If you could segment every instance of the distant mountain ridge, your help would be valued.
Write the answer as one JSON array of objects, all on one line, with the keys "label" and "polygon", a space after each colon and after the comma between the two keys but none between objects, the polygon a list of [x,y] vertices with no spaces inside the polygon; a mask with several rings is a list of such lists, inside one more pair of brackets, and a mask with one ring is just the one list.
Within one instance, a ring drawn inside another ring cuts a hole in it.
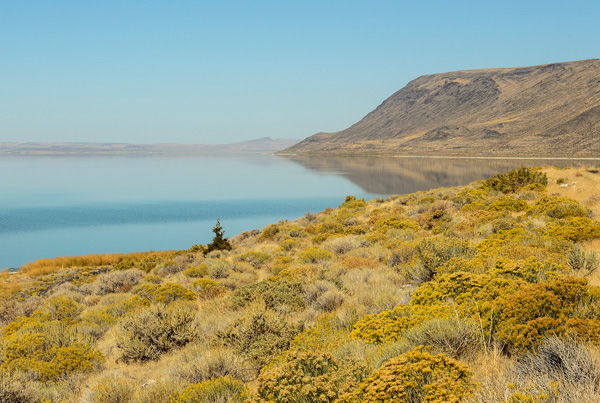
[{"label": "distant mountain ridge", "polygon": [[410,82],[353,126],[335,133],[317,133],[280,153],[381,154],[471,156],[600,157],[600,59],[526,67],[460,71],[422,76]]},{"label": "distant mountain ridge", "polygon": [[263,153],[272,153],[297,143],[298,139],[273,139],[268,137],[227,144],[181,144],[169,143],[147,144],[112,143],[66,142],[59,143],[47,142],[11,143],[5,142],[0,144],[0,155],[105,155],[205,155]]}]

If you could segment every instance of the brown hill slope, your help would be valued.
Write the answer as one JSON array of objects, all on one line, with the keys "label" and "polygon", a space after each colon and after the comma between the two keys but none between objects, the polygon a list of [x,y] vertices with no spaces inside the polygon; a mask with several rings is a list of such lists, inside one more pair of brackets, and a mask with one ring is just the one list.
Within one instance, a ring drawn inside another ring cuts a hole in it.
[{"label": "brown hill slope", "polygon": [[423,76],[416,79],[390,97],[360,121],[349,128],[335,133],[318,133],[287,149],[281,153],[395,154],[418,155],[576,157],[600,157],[600,59],[528,67],[461,71]]}]

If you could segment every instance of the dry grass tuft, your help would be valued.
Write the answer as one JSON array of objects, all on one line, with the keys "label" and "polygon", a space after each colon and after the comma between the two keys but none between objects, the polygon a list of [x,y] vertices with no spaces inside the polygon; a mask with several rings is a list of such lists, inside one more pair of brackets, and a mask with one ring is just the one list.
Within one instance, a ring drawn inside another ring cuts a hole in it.
[{"label": "dry grass tuft", "polygon": [[102,266],[112,265],[124,262],[138,261],[153,255],[163,257],[173,253],[172,251],[163,251],[159,252],[141,252],[125,254],[93,254],[85,256],[67,256],[48,259],[41,259],[27,264],[21,267],[19,271],[31,277],[35,277],[52,273],[64,268],[75,267]]}]

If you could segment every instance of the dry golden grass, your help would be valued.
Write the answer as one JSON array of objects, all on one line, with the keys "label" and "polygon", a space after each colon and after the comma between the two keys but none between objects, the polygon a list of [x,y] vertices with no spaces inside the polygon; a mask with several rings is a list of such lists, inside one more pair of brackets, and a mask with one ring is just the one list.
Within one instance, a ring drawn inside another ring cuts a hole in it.
[{"label": "dry golden grass", "polygon": [[92,254],[85,256],[67,256],[48,259],[41,259],[27,264],[21,267],[19,272],[27,275],[33,277],[52,273],[65,268],[74,267],[100,266],[116,264],[120,262],[136,261],[152,255],[163,257],[174,252],[171,251],[161,251],[157,252],[140,252],[125,254],[118,253],[116,254]]},{"label": "dry golden grass", "polygon": [[[576,200],[591,210],[593,214],[592,218],[597,219],[600,217],[600,168],[591,166],[586,167],[572,168],[565,169],[549,168],[542,169],[548,175],[548,183],[547,190],[549,194],[557,194],[561,196],[566,196]],[[556,183],[558,179],[563,179],[564,183],[560,184]]]}]

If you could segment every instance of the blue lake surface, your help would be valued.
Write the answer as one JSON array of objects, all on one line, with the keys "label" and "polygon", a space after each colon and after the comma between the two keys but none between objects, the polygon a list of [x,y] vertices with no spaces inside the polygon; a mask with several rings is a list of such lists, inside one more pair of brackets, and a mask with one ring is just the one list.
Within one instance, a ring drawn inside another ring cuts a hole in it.
[{"label": "blue lake surface", "polygon": [[228,237],[284,219],[296,219],[309,212],[316,212],[341,204],[347,195],[369,198],[412,192],[443,186],[458,186],[524,165],[531,166],[547,165],[566,166],[591,164],[589,161],[483,160],[470,159],[345,157],[286,157],[267,155],[248,155],[230,157],[0,157],[0,268],[14,268],[36,259],[56,256],[158,250],[185,249],[194,244],[210,242],[213,235],[211,229],[219,217]]}]

